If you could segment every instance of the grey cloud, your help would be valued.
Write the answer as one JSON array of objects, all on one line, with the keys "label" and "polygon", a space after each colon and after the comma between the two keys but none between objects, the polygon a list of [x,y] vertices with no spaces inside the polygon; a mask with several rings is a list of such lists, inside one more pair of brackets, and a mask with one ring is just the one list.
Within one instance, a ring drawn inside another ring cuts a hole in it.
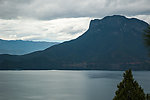
[{"label": "grey cloud", "polygon": [[29,4],[31,0],[0,0],[0,18],[4,18],[9,19],[18,18],[16,17],[23,15],[20,13],[24,11],[22,11],[22,6],[28,5]]},{"label": "grey cloud", "polygon": [[20,17],[26,18],[41,19],[46,19],[44,20],[60,18],[81,17],[101,17],[112,14],[123,14],[128,16],[141,15],[150,15],[150,8],[149,3],[150,5],[150,0],[93,0],[95,1],[91,0],[0,0],[0,18],[5,19],[14,19]]}]

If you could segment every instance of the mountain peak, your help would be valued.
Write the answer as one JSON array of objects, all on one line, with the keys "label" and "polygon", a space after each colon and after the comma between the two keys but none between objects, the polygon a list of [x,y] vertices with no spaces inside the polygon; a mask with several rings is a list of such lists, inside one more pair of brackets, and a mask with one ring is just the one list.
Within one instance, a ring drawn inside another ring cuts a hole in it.
[{"label": "mountain peak", "polygon": [[98,22],[102,20],[110,20],[119,19],[117,20],[121,19],[119,20],[124,19],[129,19],[127,17],[120,15],[113,15],[111,16],[107,16],[101,19],[95,19],[90,21],[93,22]]},{"label": "mountain peak", "polygon": [[[112,16],[107,16],[101,19],[97,19],[91,20],[89,29],[98,29],[98,30],[104,26],[109,26],[106,28],[110,27],[114,27],[115,25],[116,29],[118,27],[124,27],[126,25],[134,27],[139,27],[140,28],[141,23],[143,26],[148,25],[147,23],[143,21],[136,18],[128,18],[124,16],[120,15],[114,15]],[[133,25],[135,26],[132,26]]]},{"label": "mountain peak", "polygon": [[90,24],[90,28],[93,27],[100,26],[102,24],[113,24],[118,23],[116,24],[121,24],[125,22],[128,22],[129,19],[124,16],[120,15],[114,15],[112,16],[107,16],[101,19],[97,19],[91,20]]},{"label": "mountain peak", "polygon": [[111,16],[107,16],[102,19],[128,19],[124,16],[120,15],[113,15]]}]

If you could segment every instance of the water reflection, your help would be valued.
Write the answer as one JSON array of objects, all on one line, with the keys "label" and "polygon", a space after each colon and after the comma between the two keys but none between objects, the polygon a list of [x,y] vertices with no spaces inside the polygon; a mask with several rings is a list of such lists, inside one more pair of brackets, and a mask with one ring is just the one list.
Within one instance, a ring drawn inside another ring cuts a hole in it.
[{"label": "water reflection", "polygon": [[118,71],[120,72],[114,71],[115,72],[109,71],[107,71],[107,73],[104,71],[91,71],[93,72],[89,72],[88,75],[89,78],[103,78],[116,79],[121,79],[122,77],[122,73],[124,72]]},{"label": "water reflection", "polygon": [[[115,90],[116,90],[116,85],[121,81],[123,72],[117,71],[0,71],[0,100],[110,100],[113,98]],[[145,91],[150,92],[150,86],[149,88],[150,80],[148,76],[150,76],[150,72],[134,72],[135,79],[139,81],[142,86],[144,87]]]}]

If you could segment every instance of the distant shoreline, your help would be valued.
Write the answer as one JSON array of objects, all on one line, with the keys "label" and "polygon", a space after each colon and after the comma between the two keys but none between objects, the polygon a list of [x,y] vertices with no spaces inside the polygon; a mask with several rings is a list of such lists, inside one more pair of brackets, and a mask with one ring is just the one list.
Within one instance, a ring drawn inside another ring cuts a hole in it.
[{"label": "distant shoreline", "polygon": [[[104,70],[96,69],[98,70],[90,69],[29,69],[15,70],[1,69],[0,70],[1,71],[126,71],[124,70]],[[135,71],[150,71],[150,70],[132,70]]]}]

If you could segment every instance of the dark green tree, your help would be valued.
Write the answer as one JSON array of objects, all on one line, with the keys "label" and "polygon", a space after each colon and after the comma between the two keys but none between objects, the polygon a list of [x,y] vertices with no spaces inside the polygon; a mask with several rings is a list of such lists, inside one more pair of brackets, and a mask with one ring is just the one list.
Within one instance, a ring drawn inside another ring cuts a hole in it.
[{"label": "dark green tree", "polygon": [[145,100],[145,95],[143,90],[139,84],[138,85],[137,81],[135,81],[133,77],[132,72],[131,70],[127,70],[123,75],[124,78],[123,78],[122,82],[121,82],[117,85],[118,89],[116,92],[116,94],[114,98],[112,99],[115,100]]}]

